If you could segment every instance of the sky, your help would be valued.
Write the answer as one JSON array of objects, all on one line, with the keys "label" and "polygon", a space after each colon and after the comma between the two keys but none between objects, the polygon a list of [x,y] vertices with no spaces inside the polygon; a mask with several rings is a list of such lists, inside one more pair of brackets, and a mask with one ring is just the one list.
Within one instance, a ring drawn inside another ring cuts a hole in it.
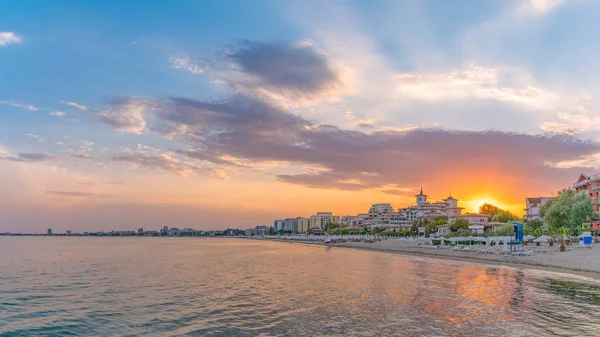
[{"label": "sky", "polygon": [[594,174],[600,165],[600,102],[596,94],[600,88],[600,2],[595,0],[309,1],[242,0],[236,1],[75,1],[29,2],[0,0],[0,232],[93,231],[177,226],[202,229],[245,228],[286,217],[307,216],[323,210],[339,215],[365,213],[372,203],[391,203],[395,208],[412,205],[421,186],[432,202],[453,195],[468,212],[487,201],[522,215],[526,197],[550,196],[573,183],[581,173]]}]

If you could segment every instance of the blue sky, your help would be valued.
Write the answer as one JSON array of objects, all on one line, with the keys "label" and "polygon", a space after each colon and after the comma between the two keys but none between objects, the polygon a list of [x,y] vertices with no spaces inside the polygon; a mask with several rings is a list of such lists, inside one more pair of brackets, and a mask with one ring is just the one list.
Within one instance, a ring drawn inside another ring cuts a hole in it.
[{"label": "blue sky", "polygon": [[[0,199],[7,211],[0,216],[0,230],[35,231],[48,226],[91,229],[161,225],[147,210],[163,208],[164,221],[203,228],[251,225],[286,216],[309,215],[321,206],[340,214],[362,212],[371,202],[384,201],[399,206],[411,203],[413,190],[422,184],[435,193],[453,189],[467,202],[491,198],[512,209],[520,209],[523,197],[549,194],[571,183],[578,171],[594,172],[600,164],[600,115],[598,111],[600,2],[591,0],[455,1],[166,1],[36,2],[0,1],[0,168],[3,172]],[[493,180],[504,171],[515,176],[501,186],[490,182],[478,191],[462,177]],[[93,220],[99,210],[120,210],[121,217]],[[230,214],[234,202],[248,217],[207,212],[218,209]],[[461,149],[440,149],[447,144],[463,144]],[[517,162],[522,166],[518,172],[506,164]]]}]

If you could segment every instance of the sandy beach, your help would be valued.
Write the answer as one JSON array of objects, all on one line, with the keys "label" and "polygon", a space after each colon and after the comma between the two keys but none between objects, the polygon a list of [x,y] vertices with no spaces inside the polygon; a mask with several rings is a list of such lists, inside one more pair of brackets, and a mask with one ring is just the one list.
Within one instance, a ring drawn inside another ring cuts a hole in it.
[{"label": "sandy beach", "polygon": [[[440,249],[424,248],[416,246],[416,242],[408,240],[389,239],[372,243],[352,242],[330,244],[334,247],[366,250],[427,257],[488,264],[497,264],[515,267],[531,268],[580,275],[600,279],[600,247],[582,248],[571,245],[568,252],[559,252],[560,243],[555,243],[548,253],[535,253],[530,256],[508,256],[493,254],[485,254],[473,252],[462,252],[449,249]],[[322,245],[322,243],[280,240],[285,242]],[[527,248],[534,248],[535,244]]]}]

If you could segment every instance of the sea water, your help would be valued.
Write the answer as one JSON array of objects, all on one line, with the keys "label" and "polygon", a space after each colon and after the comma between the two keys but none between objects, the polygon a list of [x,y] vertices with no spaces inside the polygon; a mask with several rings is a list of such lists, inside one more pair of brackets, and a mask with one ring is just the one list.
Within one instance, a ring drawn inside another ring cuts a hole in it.
[{"label": "sea water", "polygon": [[189,238],[49,237],[0,237],[0,336],[549,336],[598,336],[600,332],[600,286],[596,281],[582,277],[549,272],[388,254],[347,249],[240,239]]}]

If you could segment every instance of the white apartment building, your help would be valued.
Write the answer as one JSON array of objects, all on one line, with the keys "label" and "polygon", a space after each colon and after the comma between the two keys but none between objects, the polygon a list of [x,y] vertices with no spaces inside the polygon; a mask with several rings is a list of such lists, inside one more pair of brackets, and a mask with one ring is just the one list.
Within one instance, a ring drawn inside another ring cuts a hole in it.
[{"label": "white apartment building", "polygon": [[284,229],[284,220],[275,220],[274,223],[274,228],[275,232],[277,232]]},{"label": "white apartment building", "polygon": [[548,197],[539,197],[533,198],[529,197],[531,198],[526,198],[526,208],[523,210],[527,213],[525,213],[525,218],[529,221],[531,221],[539,219],[543,221],[543,220],[539,215],[539,211],[540,207],[546,203],[546,202],[552,198]]}]

